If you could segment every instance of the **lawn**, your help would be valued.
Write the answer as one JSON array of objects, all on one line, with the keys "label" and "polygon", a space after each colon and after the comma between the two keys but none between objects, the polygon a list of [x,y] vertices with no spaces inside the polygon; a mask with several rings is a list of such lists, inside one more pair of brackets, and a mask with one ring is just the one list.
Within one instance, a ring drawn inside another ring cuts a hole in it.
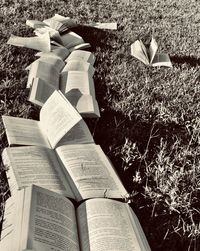
[{"label": "lawn", "polygon": [[[23,36],[33,36],[33,31],[24,24],[28,18],[41,20],[51,17],[56,13],[74,18],[81,24],[89,23],[94,21],[103,22],[118,22],[118,31],[99,30],[82,26],[73,29],[92,45],[91,51],[95,54],[96,58],[94,79],[97,99],[101,110],[101,116],[100,120],[88,119],[86,121],[94,137],[96,143],[101,145],[105,153],[109,156],[124,184],[131,196],[131,206],[139,218],[152,250],[157,251],[200,250],[200,112],[200,12],[200,3],[196,0],[155,0],[151,1],[137,0],[106,1],[102,0],[74,0],[70,1],[62,0],[2,0],[0,4],[0,82],[0,113],[20,117],[38,119],[39,109],[28,102],[25,88],[28,74],[24,68],[35,60],[35,51],[28,49],[11,46],[6,43],[11,34]],[[152,31],[159,45],[159,51],[169,53],[174,68],[154,67],[146,66],[130,55],[130,45],[138,38],[148,45],[151,37]],[[1,208],[3,211],[3,202],[8,194],[8,188],[2,166],[1,169],[0,189],[1,193]],[[0,125],[0,147],[1,151],[8,145],[4,129],[1,120]]]}]

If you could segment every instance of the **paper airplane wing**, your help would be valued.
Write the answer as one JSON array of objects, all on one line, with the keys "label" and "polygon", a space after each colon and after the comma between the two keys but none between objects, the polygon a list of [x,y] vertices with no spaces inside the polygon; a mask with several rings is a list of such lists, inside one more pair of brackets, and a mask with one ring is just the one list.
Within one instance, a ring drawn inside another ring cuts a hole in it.
[{"label": "paper airplane wing", "polygon": [[137,40],[132,44],[131,45],[131,55],[138,59],[142,62],[147,65],[149,65],[149,61],[147,56],[146,49],[141,41]]}]

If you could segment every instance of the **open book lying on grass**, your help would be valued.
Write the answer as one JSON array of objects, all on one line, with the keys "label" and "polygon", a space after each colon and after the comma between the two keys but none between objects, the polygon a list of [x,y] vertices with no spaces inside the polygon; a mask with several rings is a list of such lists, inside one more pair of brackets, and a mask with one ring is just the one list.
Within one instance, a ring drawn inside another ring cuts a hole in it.
[{"label": "open book lying on grass", "polygon": [[9,147],[4,149],[2,157],[5,168],[7,171],[7,176],[11,194],[25,187],[35,184],[51,190],[70,198],[79,201],[89,198],[99,197],[103,197],[123,199],[127,196],[127,192],[124,187],[115,171],[115,170],[108,158],[104,153],[99,145],[92,143],[90,144],[74,144],[62,145],[56,148],[55,150],[42,147],[34,146]]},{"label": "open book lying on grass", "polygon": [[78,112],[70,103],[63,94],[59,91],[55,91],[46,102],[43,106],[40,111],[40,121],[30,119],[20,118],[8,116],[2,116],[3,121],[6,131],[8,141],[10,145],[32,145],[41,146],[49,148],[55,148],[62,140],[62,144],[69,143],[67,144],[80,143],[89,143],[93,142],[93,138],[86,124],[83,120],[81,116]]},{"label": "open book lying on grass", "polygon": [[169,57],[168,54],[162,53],[163,54],[159,54],[157,53],[158,47],[158,45],[154,38],[153,36],[148,50],[146,48],[141,40],[136,40],[131,46],[131,55],[143,62],[144,64],[148,65],[157,66],[161,66],[172,67],[172,65]]},{"label": "open book lying on grass", "polygon": [[137,217],[128,204],[113,200],[102,198],[91,199],[81,203],[76,209],[71,201],[63,196],[37,186],[33,186],[20,191],[12,197],[8,199],[6,203],[4,221],[2,235],[0,245],[0,250],[13,251],[40,251],[44,250],[69,251],[100,251],[150,251],[150,248]]}]

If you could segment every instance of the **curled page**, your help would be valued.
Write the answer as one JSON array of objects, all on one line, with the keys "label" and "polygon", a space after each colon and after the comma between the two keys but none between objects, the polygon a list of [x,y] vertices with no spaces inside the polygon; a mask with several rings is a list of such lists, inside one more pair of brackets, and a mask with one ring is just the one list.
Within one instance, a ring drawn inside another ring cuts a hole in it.
[{"label": "curled page", "polygon": [[29,48],[34,49],[39,51],[48,52],[51,50],[50,39],[49,33],[45,33],[39,37],[22,37],[11,35],[11,36],[8,41],[7,44],[10,44],[16,46]]},{"label": "curled page", "polygon": [[67,132],[75,126],[82,118],[78,112],[70,103],[64,96],[60,91],[54,91],[54,92],[45,103],[41,109],[40,112],[40,122],[44,132],[45,132],[47,136],[52,147],[53,148],[55,148],[56,144],[60,141],[62,137],[64,137]]}]

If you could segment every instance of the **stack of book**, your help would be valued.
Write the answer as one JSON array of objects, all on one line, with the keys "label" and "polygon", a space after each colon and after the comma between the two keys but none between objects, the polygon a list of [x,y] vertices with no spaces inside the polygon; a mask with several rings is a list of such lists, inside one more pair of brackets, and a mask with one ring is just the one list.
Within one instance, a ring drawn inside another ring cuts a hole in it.
[{"label": "stack of book", "polygon": [[[29,68],[29,80],[31,84],[31,92],[29,99],[41,106],[39,121],[29,119],[7,116],[2,116],[9,145],[2,153],[2,159],[6,172],[11,193],[11,197],[5,202],[4,218],[0,244],[0,250],[13,251],[65,251],[69,250],[80,251],[118,250],[122,251],[149,251],[150,248],[138,219],[127,202],[129,195],[117,174],[111,162],[99,145],[95,143],[90,131],[83,119],[80,110],[84,103],[89,103],[94,96],[94,85],[92,79],[94,72],[93,66],[95,59],[93,54],[87,51],[74,50],[67,56],[67,50],[59,47],[48,52],[42,52],[38,54],[39,58]],[[75,105],[74,99],[77,95],[73,90],[77,88],[84,101],[77,100]],[[55,87],[56,78],[59,71],[59,81]],[[37,22],[38,27],[43,25]],[[84,78],[85,83],[81,82]]]}]

